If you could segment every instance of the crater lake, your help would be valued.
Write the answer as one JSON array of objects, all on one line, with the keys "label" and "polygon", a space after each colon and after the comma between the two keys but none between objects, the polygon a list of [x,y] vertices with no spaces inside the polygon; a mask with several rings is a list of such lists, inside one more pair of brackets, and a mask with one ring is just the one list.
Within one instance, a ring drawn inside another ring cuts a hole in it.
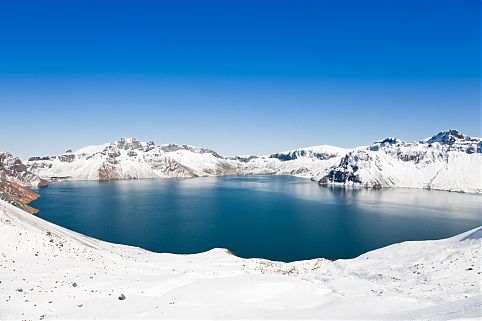
[{"label": "crater lake", "polygon": [[361,188],[323,187],[308,179],[288,176],[229,176],[225,177],[206,177],[183,179],[161,179],[100,182],[96,181],[72,181],[53,183],[47,187],[36,190],[41,196],[31,205],[40,210],[38,216],[48,221],[89,236],[111,242],[136,246],[157,252],[184,253],[197,253],[216,248],[227,248],[239,257],[289,261],[317,258],[339,259],[355,257],[365,252],[403,241],[446,238],[479,226],[482,222],[481,195],[413,189],[391,189],[373,190]]}]

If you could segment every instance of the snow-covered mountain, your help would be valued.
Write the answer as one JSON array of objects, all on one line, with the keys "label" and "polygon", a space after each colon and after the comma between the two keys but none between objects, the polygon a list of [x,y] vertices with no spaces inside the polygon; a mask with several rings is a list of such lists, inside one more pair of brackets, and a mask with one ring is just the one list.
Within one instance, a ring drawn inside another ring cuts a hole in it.
[{"label": "snow-covered mountain", "polygon": [[137,248],[103,242],[71,231],[30,215],[0,200],[0,320],[69,319],[291,319],[430,320],[462,319],[481,320],[481,307],[480,258],[482,229],[478,228],[448,239],[432,241],[404,242],[366,253],[355,259],[330,261],[323,258],[289,263],[276,262],[260,259],[241,259],[220,248],[194,255],[180,255],[150,252]]},{"label": "snow-covered mountain", "polygon": [[399,187],[420,188],[474,192],[482,192],[481,172],[482,168],[482,138],[472,138],[454,130],[450,130],[418,142],[407,143],[395,138],[388,138],[377,142],[367,147],[354,148],[342,158],[338,165],[333,167],[326,173],[321,173],[314,178],[321,184],[332,184],[357,185],[375,188],[388,187]]},{"label": "snow-covered mountain", "polygon": [[59,156],[36,157],[30,158],[27,162],[29,169],[50,180],[62,178],[68,178],[76,180],[103,180],[149,178],[188,177],[222,174],[236,174],[230,161],[224,159],[212,151],[185,145],[156,145],[152,142],[141,142],[133,138],[125,138],[112,143],[95,146],[88,146],[74,152],[69,151]]},{"label": "snow-covered mountain", "polygon": [[339,184],[374,188],[396,187],[424,188],[457,191],[482,192],[481,172],[482,162],[482,138],[473,138],[454,130],[449,130],[417,142],[407,143],[395,138],[388,138],[374,143],[368,146],[347,149],[324,145],[297,149],[265,156],[247,156],[225,157],[211,150],[187,145],[157,145],[151,141],[143,142],[133,138],[121,139],[115,142],[96,146],[88,146],[74,152],[70,151],[57,156],[32,157],[26,163],[29,170],[46,179],[102,180],[148,178],[187,177],[223,175],[292,175],[308,177],[322,184]]},{"label": "snow-covered mountain", "polygon": [[30,171],[24,163],[18,158],[14,156],[7,152],[0,152],[0,173],[10,180],[18,183],[24,186],[44,186],[48,184],[47,180],[42,179],[36,174]]},{"label": "snow-covered mountain", "polygon": [[1,199],[22,209],[30,213],[36,213],[37,210],[27,205],[38,197],[38,195],[27,188],[30,186],[45,186],[48,182],[42,179],[37,175],[29,171],[19,158],[13,157],[10,153],[0,152],[0,199]]},{"label": "snow-covered mountain", "polygon": [[49,180],[62,179],[87,180],[102,180],[148,178],[189,177],[225,175],[244,175],[277,174],[296,175],[310,177],[335,164],[347,150],[329,146],[320,146],[279,153],[268,156],[224,157],[212,150],[186,145],[169,144],[157,145],[152,142],[141,142],[134,138],[124,138],[115,142],[101,145],[84,147],[74,152],[70,151],[58,156],[32,157],[27,162],[28,169]]}]

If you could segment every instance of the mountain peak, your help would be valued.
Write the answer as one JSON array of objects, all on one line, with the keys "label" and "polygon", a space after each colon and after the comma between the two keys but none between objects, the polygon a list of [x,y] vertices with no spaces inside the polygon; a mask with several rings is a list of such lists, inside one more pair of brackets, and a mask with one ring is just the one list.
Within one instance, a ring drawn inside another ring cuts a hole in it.
[{"label": "mountain peak", "polygon": [[118,141],[114,142],[114,144],[117,148],[125,150],[142,149],[143,149],[143,145],[142,144],[138,139],[131,137],[127,137],[125,138],[120,138]]},{"label": "mountain peak", "polygon": [[376,151],[383,147],[389,147],[393,145],[400,145],[404,143],[400,139],[393,137],[388,137],[384,139],[379,141],[374,142],[373,144],[369,146],[369,149],[373,151]]},{"label": "mountain peak", "polygon": [[393,145],[402,143],[403,142],[399,139],[394,137],[388,137],[380,141],[376,141],[375,144],[388,145]]},{"label": "mountain peak", "polygon": [[449,130],[441,132],[422,142],[424,142],[430,144],[436,143],[445,144],[451,145],[458,141],[463,140],[470,141],[473,139],[472,138],[455,129],[449,129]]}]

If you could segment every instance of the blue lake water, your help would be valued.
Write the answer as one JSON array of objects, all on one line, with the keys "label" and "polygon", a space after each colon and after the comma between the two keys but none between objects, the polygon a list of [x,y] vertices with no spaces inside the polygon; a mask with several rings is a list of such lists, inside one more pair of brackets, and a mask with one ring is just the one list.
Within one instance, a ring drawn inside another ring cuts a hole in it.
[{"label": "blue lake water", "polygon": [[217,247],[228,248],[239,256],[248,258],[257,257],[285,261],[291,261],[321,257],[333,259],[338,258],[352,258],[370,250],[406,240],[423,240],[449,237],[476,227],[482,223],[481,195],[409,189],[366,190],[323,187],[307,179],[285,176],[259,176],[255,177],[215,177],[205,178],[100,182],[68,182],[54,183],[38,190],[41,197],[31,205],[40,209],[39,217],[78,232],[107,241],[137,246],[157,252],[186,253],[197,253]]}]

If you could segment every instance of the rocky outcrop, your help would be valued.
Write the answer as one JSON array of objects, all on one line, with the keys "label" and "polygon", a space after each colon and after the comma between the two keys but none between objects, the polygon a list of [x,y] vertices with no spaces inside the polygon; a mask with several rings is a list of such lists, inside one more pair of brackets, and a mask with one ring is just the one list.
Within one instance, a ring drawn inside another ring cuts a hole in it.
[{"label": "rocky outcrop", "polygon": [[38,198],[38,195],[27,188],[14,181],[10,181],[3,173],[0,173],[0,199],[1,199],[27,212],[33,214],[37,214],[38,210],[29,206],[28,204]]},{"label": "rocky outcrop", "polygon": [[460,147],[466,147],[459,150],[465,150],[469,146],[473,144],[477,144],[481,140],[478,138],[473,138],[464,134],[459,131],[454,129],[451,129],[446,131],[439,133],[426,140],[422,140],[421,143],[425,143],[430,144],[438,143],[444,145]]}]

